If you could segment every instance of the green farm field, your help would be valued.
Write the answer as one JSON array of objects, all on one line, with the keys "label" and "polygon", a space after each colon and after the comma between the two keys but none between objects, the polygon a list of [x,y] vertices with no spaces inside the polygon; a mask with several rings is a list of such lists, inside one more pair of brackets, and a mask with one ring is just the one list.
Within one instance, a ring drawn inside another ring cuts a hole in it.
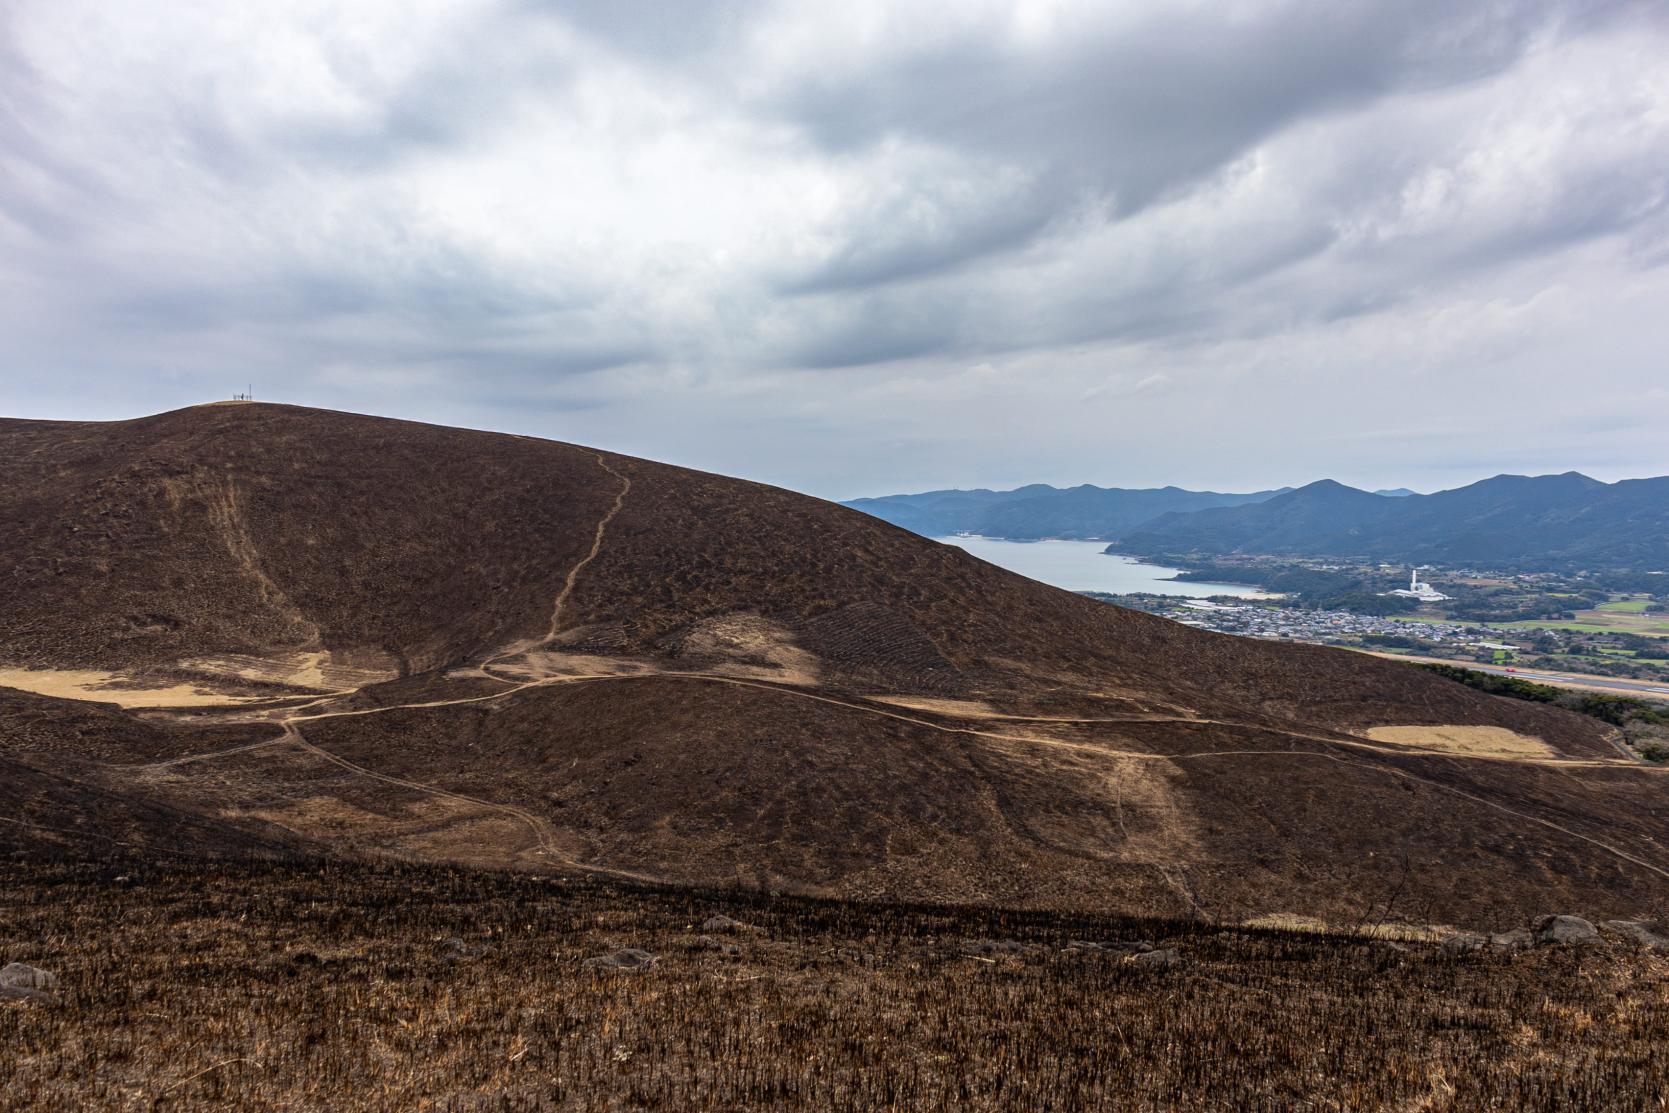
[{"label": "green farm field", "polygon": [[1593,633],[1628,633],[1646,636],[1669,637],[1669,615],[1611,611],[1594,609],[1576,612],[1573,621],[1540,621],[1536,620],[1491,624],[1503,629],[1554,629]]}]

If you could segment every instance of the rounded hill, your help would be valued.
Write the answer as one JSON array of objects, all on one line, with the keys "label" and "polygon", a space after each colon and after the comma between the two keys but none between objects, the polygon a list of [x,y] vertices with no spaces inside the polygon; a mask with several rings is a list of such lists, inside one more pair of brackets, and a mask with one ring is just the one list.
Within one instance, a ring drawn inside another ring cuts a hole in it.
[{"label": "rounded hill", "polygon": [[[186,815],[243,848],[422,858],[873,895],[1232,915],[1284,910],[1344,917],[1387,898],[1429,917],[1477,917],[1494,907],[1640,911],[1669,894],[1658,841],[1668,836],[1660,776],[1624,761],[1596,723],[1553,709],[1496,699],[1419,670],[1354,653],[1217,636],[1040,585],[850,509],[775,488],[568,444],[286,406],[212,405],[116,423],[0,421],[0,665],[10,805],[32,825],[1,833],[32,853],[81,853],[75,785],[99,814]],[[60,710],[70,702],[100,716],[95,747]],[[1522,744],[1468,747],[1477,728]]]}]

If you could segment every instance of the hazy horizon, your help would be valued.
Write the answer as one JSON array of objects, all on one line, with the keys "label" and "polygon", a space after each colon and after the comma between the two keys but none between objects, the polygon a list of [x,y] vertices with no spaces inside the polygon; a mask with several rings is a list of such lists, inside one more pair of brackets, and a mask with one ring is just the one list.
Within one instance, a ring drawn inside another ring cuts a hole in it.
[{"label": "hazy horizon", "polygon": [[[1432,494],[1467,486],[1493,478],[1522,477],[1524,473],[1496,472],[1459,482],[1452,486],[1417,490],[1402,484],[1383,486],[1365,486],[1346,482],[1330,475],[1297,482],[1275,484],[1270,487],[1250,488],[1219,485],[1183,489],[1228,494],[1249,494],[1267,490],[1298,489],[1313,483],[1331,480],[1370,493],[1405,491],[1417,495]],[[887,492],[883,494],[853,496],[843,502],[865,498],[881,498],[890,495],[917,494],[955,490],[963,491],[988,490],[1000,493],[1013,491],[1034,484],[1020,483],[1002,486],[977,488],[971,487],[923,488]],[[1103,489],[1115,488],[1132,489],[1124,483],[1044,484],[1059,490],[1068,490],[1081,486],[1094,486]],[[1621,476],[1611,479],[1580,473],[1607,483],[1641,479],[1663,478],[1659,476]],[[1578,469],[1565,469],[1561,472],[1534,472],[1531,477],[1546,477],[1569,473]],[[1180,486],[1175,484],[1156,484],[1158,488]]]},{"label": "hazy horizon", "polygon": [[253,385],[258,398],[572,440],[841,499],[933,489],[1056,484],[1256,491],[1326,477],[1364,488],[1446,489],[1499,473],[1581,472],[1605,480],[1669,473],[1669,387],[1661,373],[1669,322],[1669,12],[1661,4],[1575,0],[1363,6],[1251,0],[1225,8],[1186,3],[690,4],[446,0],[428,5],[222,4],[211,12],[20,0],[0,17],[0,413],[105,420],[211,400]]},{"label": "hazy horizon", "polygon": [[[1133,484],[1129,482],[1080,480],[1058,482],[1038,481],[1034,479],[996,484],[951,484],[939,487],[901,487],[858,494],[829,494],[792,487],[764,476],[747,476],[738,472],[718,472],[730,476],[786,487],[833,502],[852,502],[861,499],[874,499],[901,494],[927,494],[934,491],[1015,491],[1021,487],[1040,486],[1055,487],[1056,491],[1069,491],[1075,487],[1101,487],[1105,489],[1157,489],[1161,487],[1181,487],[1187,491],[1212,491],[1221,494],[1252,494],[1259,491],[1279,491],[1283,489],[1296,489],[1329,479],[1349,487],[1376,494],[1381,491],[1396,491],[1401,488],[1416,494],[1435,494],[1491,479],[1510,476],[1558,476],[1567,472],[1580,472],[1584,476],[1609,484],[1636,479],[1658,479],[1663,476],[1600,476],[1571,466],[1557,471],[1531,472],[1491,472],[1461,479],[1448,486],[1434,487],[1421,491],[1401,482],[1390,482],[1386,484],[1361,484],[1334,476],[1314,476],[1299,481],[1277,482],[1259,487],[1237,486],[1231,482],[1206,482],[1200,486],[1187,486],[1173,482],[1154,482],[1150,484]],[[33,421],[130,421],[166,410],[148,410],[142,414],[128,414],[94,419],[61,415],[0,414],[0,417],[24,417]],[[374,417],[390,417],[399,421],[421,421],[442,426],[462,427],[483,432],[506,432],[516,435],[516,429],[497,429],[485,426],[455,426],[442,414],[435,417],[405,417],[395,414],[370,414]],[[695,464],[652,454],[638,454],[647,459],[685,467],[695,467],[701,471],[714,471]],[[299,402],[285,402],[279,399],[261,399],[257,397],[254,402],[270,402],[274,404],[299,405]],[[211,399],[206,402],[191,402],[185,406],[188,410],[191,405],[208,405],[228,399]],[[539,436],[561,442],[564,437],[548,437],[544,434],[517,434],[517,436]],[[610,444],[593,444],[589,447],[620,451]]]}]

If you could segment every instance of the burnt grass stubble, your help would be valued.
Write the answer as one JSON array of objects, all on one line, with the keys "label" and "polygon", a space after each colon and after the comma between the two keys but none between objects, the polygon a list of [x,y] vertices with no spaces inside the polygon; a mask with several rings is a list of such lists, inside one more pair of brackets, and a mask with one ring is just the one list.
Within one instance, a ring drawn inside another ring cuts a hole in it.
[{"label": "burnt grass stubble", "polygon": [[[25,961],[58,974],[54,1001],[0,1001],[0,1109],[635,1109],[1606,1110],[1662,1109],[1669,1086],[1669,961],[1623,945],[1456,954],[1435,944],[1089,915],[822,900],[751,891],[651,887],[406,865],[34,863],[0,863],[0,962]],[[1073,940],[1175,948],[1181,964],[1142,963],[1127,948],[1085,949]],[[634,971],[586,961],[633,947],[656,957]]]}]

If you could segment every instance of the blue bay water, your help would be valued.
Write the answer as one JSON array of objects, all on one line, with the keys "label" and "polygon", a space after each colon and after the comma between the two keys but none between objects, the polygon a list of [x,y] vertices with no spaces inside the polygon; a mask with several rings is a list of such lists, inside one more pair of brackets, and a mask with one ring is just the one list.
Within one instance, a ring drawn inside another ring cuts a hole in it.
[{"label": "blue bay water", "polygon": [[1104,554],[1105,542],[1059,540],[1020,542],[968,536],[937,537],[941,543],[955,545],[984,560],[1037,581],[1073,591],[1095,591],[1117,594],[1142,592],[1167,595],[1198,597],[1228,595],[1243,597],[1257,595],[1258,589],[1251,586],[1174,581],[1177,569],[1141,563],[1130,557]]}]

